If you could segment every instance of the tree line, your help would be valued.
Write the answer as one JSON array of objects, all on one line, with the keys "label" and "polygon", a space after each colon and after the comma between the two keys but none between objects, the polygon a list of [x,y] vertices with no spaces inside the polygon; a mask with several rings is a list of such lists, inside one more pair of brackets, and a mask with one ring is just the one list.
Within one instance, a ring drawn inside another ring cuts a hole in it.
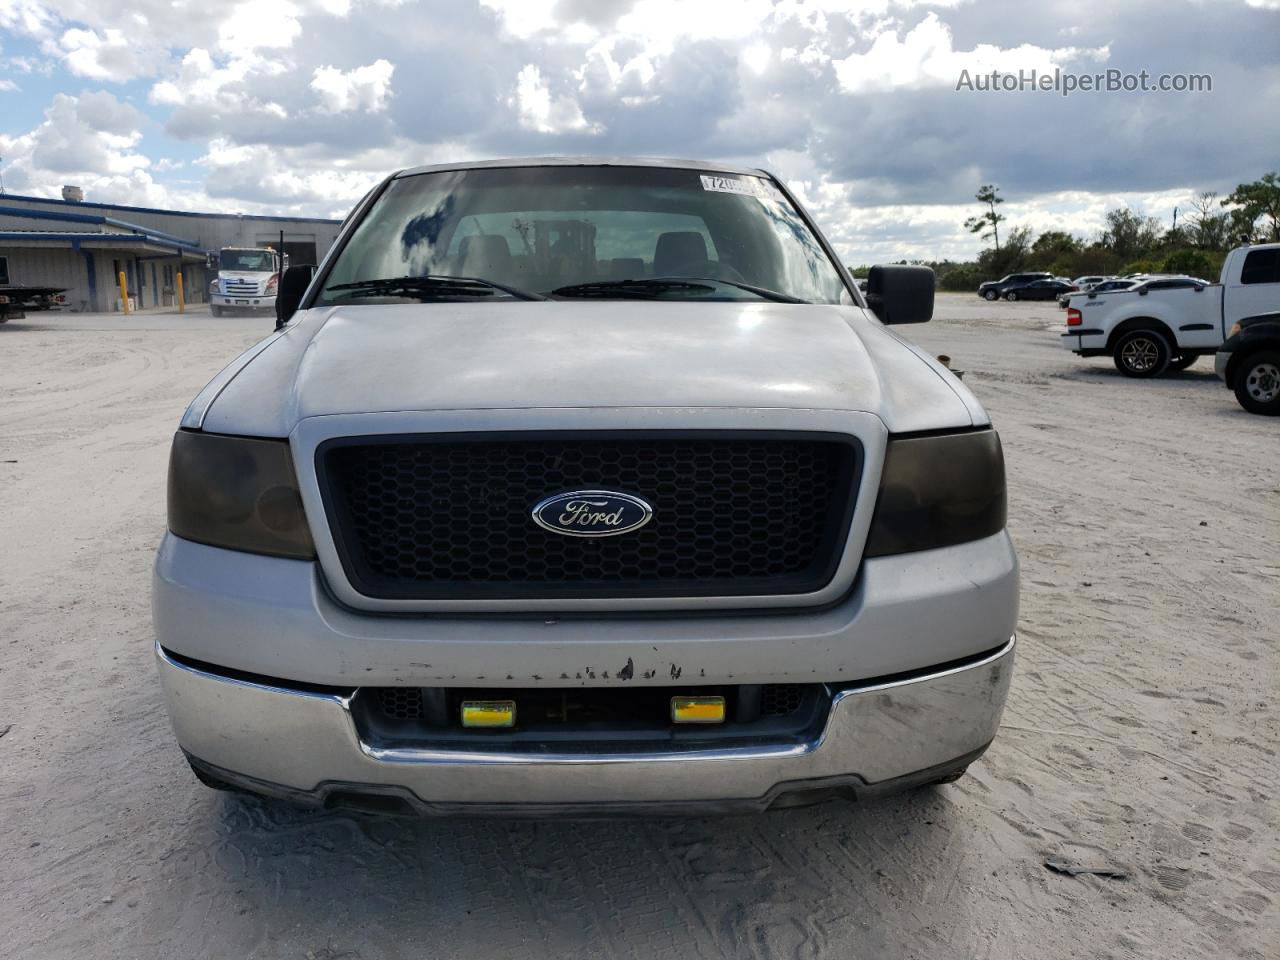
[{"label": "tree line", "polygon": [[[941,290],[974,290],[981,282],[1023,270],[1042,270],[1066,277],[1103,274],[1181,273],[1216,281],[1227,251],[1244,240],[1280,242],[1280,173],[1271,172],[1250,183],[1241,183],[1225,199],[1210,191],[1199,193],[1185,209],[1180,209],[1168,227],[1155,217],[1138,214],[1127,206],[1107,211],[1104,226],[1093,238],[1082,238],[1061,230],[1034,231],[1030,226],[1019,226],[1002,233],[1000,226],[1007,218],[998,209],[1004,201],[995,185],[983,185],[974,197],[983,207],[982,213],[965,221],[965,228],[991,243],[974,261],[909,261],[933,267]],[[866,276],[866,266],[851,268],[856,276]]]}]

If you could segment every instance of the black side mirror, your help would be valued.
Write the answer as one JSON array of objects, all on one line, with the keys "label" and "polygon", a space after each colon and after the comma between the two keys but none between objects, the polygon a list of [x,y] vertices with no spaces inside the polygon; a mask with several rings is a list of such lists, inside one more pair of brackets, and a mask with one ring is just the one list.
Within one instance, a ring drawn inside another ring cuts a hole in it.
[{"label": "black side mirror", "polygon": [[278,285],[276,300],[276,324],[275,329],[279,330],[289,321],[297,310],[317,268],[314,264],[292,266],[285,270]]},{"label": "black side mirror", "polygon": [[894,265],[877,265],[870,268],[867,282],[866,299],[871,310],[886,324],[906,324],[927,322],[932,318],[935,290],[935,276],[932,269],[924,266]]}]

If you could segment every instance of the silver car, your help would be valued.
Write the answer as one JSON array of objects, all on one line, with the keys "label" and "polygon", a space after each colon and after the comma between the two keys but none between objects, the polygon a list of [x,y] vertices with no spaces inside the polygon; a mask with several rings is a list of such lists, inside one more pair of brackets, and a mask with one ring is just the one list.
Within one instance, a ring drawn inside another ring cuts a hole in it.
[{"label": "silver car", "polygon": [[393,174],[359,204],[320,268],[290,268],[279,283],[278,330],[225,368],[192,402],[174,439],[169,474],[169,529],[156,557],[153,604],[158,668],[178,743],[206,785],[372,812],[553,814],[759,810],[834,797],[858,798],[957,778],[993,741],[1011,680],[1018,599],[1017,560],[1007,532],[1002,447],[981,404],[947,369],[891,329],[930,318],[934,277],[925,267],[873,267],[862,295],[794,196],[768,172],[690,162],[563,159],[431,166]]}]

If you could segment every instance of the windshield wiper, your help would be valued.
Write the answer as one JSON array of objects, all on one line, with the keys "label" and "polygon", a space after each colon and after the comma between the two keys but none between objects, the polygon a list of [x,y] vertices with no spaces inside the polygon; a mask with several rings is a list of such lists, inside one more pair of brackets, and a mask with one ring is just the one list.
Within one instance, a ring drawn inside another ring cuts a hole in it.
[{"label": "windshield wiper", "polygon": [[715,288],[709,284],[720,284],[739,288],[767,300],[786,303],[808,303],[808,301],[779,292],[741,282],[716,278],[692,277],[658,277],[610,281],[600,281],[564,286],[551,291],[552,296],[577,297],[599,297],[604,298],[629,295],[652,298],[668,292],[711,292]]},{"label": "windshield wiper", "polygon": [[441,275],[423,275],[364,280],[330,286],[325,291],[364,291],[389,294],[399,291],[415,295],[438,296],[472,296],[477,297],[492,296],[495,290],[524,301],[540,301],[548,299],[543,296],[483,278]]},{"label": "windshield wiper", "polygon": [[575,298],[580,297],[587,298],[591,297],[612,298],[622,296],[633,296],[644,299],[652,299],[666,292],[681,291],[693,293],[714,292],[714,287],[704,283],[693,282],[680,279],[653,278],[607,281],[595,281],[564,286],[551,290],[551,295]]}]

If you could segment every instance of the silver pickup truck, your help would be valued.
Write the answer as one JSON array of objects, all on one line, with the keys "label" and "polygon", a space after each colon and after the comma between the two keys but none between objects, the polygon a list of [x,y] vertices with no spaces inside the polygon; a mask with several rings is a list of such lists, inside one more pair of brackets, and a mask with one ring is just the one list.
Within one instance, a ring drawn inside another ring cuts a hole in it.
[{"label": "silver pickup truck", "polygon": [[432,166],[393,174],[359,203],[321,266],[290,268],[280,281],[277,330],[222,371],[190,404],[172,444],[167,531],[156,557],[153,603],[158,669],[178,742],[203,783],[324,806],[386,812],[551,814],[759,810],[834,797],[858,798],[957,778],[993,741],[1011,680],[1018,597],[1017,559],[1007,532],[1003,452],[986,413],[962,383],[890,327],[930,319],[934,278],[924,267],[873,267],[864,296],[783,183],[763,171],[679,161],[560,159]]}]

